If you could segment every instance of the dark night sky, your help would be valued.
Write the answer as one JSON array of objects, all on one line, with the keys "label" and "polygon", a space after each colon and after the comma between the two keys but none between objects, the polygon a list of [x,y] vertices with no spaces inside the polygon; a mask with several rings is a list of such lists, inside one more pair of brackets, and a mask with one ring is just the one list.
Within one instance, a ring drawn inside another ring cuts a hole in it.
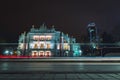
[{"label": "dark night sky", "polygon": [[62,31],[71,35],[71,36],[78,37],[82,34],[85,34],[87,24],[93,21],[95,22],[100,31],[100,32],[107,31],[111,33],[115,26],[120,25],[120,0],[1,0],[0,3],[0,38],[9,40],[9,42],[17,42],[19,36],[21,32],[27,31],[30,29],[32,24],[39,27],[42,23],[46,23],[50,28],[51,25],[55,25],[55,28],[60,31]]}]

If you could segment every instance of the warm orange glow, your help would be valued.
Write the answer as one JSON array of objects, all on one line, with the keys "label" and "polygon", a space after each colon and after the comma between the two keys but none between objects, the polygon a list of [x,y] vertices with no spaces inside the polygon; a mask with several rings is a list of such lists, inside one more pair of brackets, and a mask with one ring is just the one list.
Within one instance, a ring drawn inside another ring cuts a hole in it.
[{"label": "warm orange glow", "polygon": [[52,38],[52,36],[48,35],[47,37],[46,35],[46,40],[51,40]]},{"label": "warm orange glow", "polygon": [[50,49],[50,44],[47,44],[47,49]]},{"label": "warm orange glow", "polygon": [[35,43],[34,48],[37,49],[38,47],[37,43],[36,45]]},{"label": "warm orange glow", "polygon": [[33,39],[36,40],[51,40],[52,38],[52,36],[51,35],[43,36],[45,35],[38,36],[40,35],[37,35],[33,36]]},{"label": "warm orange glow", "polygon": [[40,38],[40,40],[45,40],[45,36],[39,36]]},{"label": "warm orange glow", "polygon": [[40,51],[39,54],[39,56],[44,56],[44,51]]},{"label": "warm orange glow", "polygon": [[44,49],[44,44],[42,42],[40,45],[40,49]]},{"label": "warm orange glow", "polygon": [[48,57],[46,56],[51,56],[51,51],[45,51],[45,56]]},{"label": "warm orange glow", "polygon": [[32,51],[32,56],[38,56],[38,52],[36,51]]},{"label": "warm orange glow", "polygon": [[34,36],[33,37],[34,40],[39,40],[39,36],[36,35]]},{"label": "warm orange glow", "polygon": [[70,50],[70,47],[68,43],[64,43],[64,49],[66,50]]}]

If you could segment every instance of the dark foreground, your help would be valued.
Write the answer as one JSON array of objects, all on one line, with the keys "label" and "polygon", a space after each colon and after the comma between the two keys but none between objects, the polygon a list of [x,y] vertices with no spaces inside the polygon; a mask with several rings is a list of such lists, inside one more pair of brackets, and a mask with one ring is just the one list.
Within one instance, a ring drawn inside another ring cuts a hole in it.
[{"label": "dark foreground", "polygon": [[105,63],[99,62],[76,62],[78,61],[72,62],[66,62],[68,61],[62,62],[53,62],[55,61],[50,62],[32,61],[8,61],[0,61],[0,80],[120,80],[120,63],[118,62],[103,62]]},{"label": "dark foreground", "polygon": [[19,74],[0,74],[0,80],[120,80],[120,73],[56,73],[58,74],[53,73],[49,74],[51,73],[47,73],[35,74],[30,74],[32,73],[28,74],[24,74],[23,73]]}]

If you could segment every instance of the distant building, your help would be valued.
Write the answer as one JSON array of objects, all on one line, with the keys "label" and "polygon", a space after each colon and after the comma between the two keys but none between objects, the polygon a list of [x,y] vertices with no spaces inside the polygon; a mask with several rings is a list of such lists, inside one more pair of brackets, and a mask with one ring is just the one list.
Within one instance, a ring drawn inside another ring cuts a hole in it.
[{"label": "distant building", "polygon": [[100,50],[99,46],[100,48],[99,44],[99,40],[100,42],[99,38],[96,25],[93,21],[93,23],[88,24],[87,29],[89,41],[90,45],[89,43],[90,55],[92,56],[95,55],[93,56],[98,55],[100,54]]},{"label": "distant building", "polygon": [[96,25],[95,23],[92,23],[88,24],[87,28],[88,36],[90,43],[91,44],[93,48],[97,48],[98,46],[99,39]]},{"label": "distant building", "polygon": [[76,39],[68,36],[68,34],[64,34],[63,32],[57,31],[55,30],[54,26],[50,29],[48,29],[46,25],[44,25],[44,24],[39,27],[41,28],[34,28],[34,26],[32,26],[31,30],[27,33],[25,32],[20,35],[18,43],[18,51],[19,55],[34,56],[39,57],[54,56],[81,56],[82,51],[80,49],[80,45],[76,43]]},{"label": "distant building", "polygon": [[98,35],[97,34],[97,28],[95,23],[92,23],[88,24],[87,28],[89,41],[92,42],[97,42]]}]

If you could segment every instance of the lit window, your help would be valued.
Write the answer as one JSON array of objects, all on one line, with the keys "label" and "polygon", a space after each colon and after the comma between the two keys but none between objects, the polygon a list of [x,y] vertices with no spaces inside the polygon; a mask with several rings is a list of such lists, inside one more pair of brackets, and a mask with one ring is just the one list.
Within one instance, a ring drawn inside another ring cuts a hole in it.
[{"label": "lit window", "polygon": [[24,43],[20,43],[19,46],[20,49],[24,49]]},{"label": "lit window", "polygon": [[36,43],[34,46],[35,49],[39,47],[38,46]]},{"label": "lit window", "polygon": [[50,44],[47,44],[47,49],[50,49]]},{"label": "lit window", "polygon": [[34,40],[39,40],[39,36],[36,35],[34,36],[33,37]]},{"label": "lit window", "polygon": [[32,56],[38,56],[38,52],[36,51],[32,51]]},{"label": "lit window", "polygon": [[39,54],[39,56],[44,56],[44,51],[40,51]]},{"label": "lit window", "polygon": [[51,40],[52,38],[52,36],[46,36],[46,40]]},{"label": "lit window", "polygon": [[44,44],[42,42],[40,45],[41,50],[42,49],[44,48]]},{"label": "lit window", "polygon": [[66,43],[64,45],[64,49],[66,50],[70,50],[70,46]]},{"label": "lit window", "polygon": [[60,44],[58,44],[57,47],[58,51],[60,48]]},{"label": "lit window", "polygon": [[45,54],[45,56],[51,56],[51,51],[46,51]]},{"label": "lit window", "polygon": [[45,36],[40,36],[40,40],[45,40]]}]

